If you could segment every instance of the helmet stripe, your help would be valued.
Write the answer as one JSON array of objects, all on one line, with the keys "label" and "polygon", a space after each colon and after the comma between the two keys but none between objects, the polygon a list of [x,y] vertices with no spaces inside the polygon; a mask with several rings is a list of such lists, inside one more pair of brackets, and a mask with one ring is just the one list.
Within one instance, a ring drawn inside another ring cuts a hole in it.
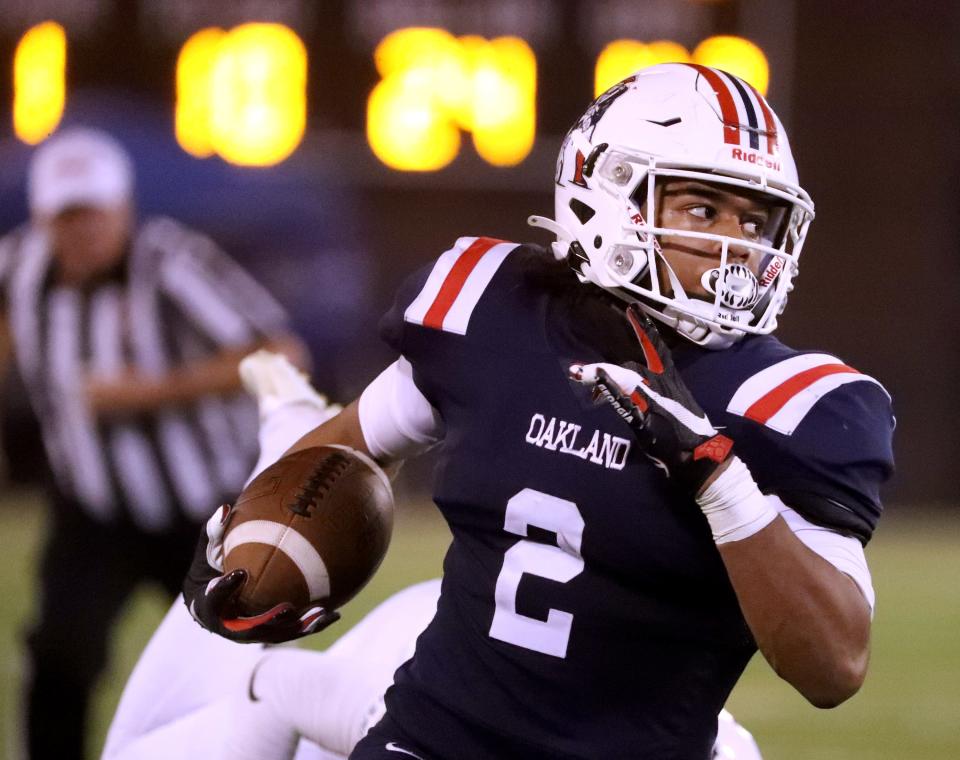
[{"label": "helmet stripe", "polygon": [[728,144],[740,145],[739,116],[735,102],[729,89],[715,70],[699,64],[684,64],[694,69],[707,80],[717,96],[721,110],[721,116],[724,126],[724,142]]},{"label": "helmet stripe", "polygon": [[735,76],[727,74],[724,72],[739,93],[744,104],[746,114],[750,128],[749,135],[750,147],[759,151],[759,137],[758,132],[759,126],[756,111],[751,100],[740,79]]},{"label": "helmet stripe", "polygon": [[756,99],[759,104],[764,117],[764,121],[767,140],[767,150],[768,154],[775,155],[778,151],[778,139],[776,123],[775,119],[764,97],[748,82],[743,82],[753,93]]}]

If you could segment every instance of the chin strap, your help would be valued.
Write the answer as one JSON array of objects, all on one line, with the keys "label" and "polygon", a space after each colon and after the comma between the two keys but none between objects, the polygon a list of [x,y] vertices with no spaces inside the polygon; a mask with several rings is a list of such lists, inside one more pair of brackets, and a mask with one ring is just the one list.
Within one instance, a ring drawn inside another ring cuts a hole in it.
[{"label": "chin strap", "polygon": [[555,235],[558,240],[550,244],[551,250],[558,261],[568,259],[570,244],[575,241],[574,236],[565,228],[554,220],[549,218],[536,215],[532,215],[527,218],[527,222],[529,226],[545,229]]}]

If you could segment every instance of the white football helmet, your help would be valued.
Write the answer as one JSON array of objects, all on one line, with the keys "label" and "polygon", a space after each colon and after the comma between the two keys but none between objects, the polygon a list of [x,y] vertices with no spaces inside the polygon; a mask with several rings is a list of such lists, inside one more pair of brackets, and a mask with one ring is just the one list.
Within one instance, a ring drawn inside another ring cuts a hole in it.
[{"label": "white football helmet", "polygon": [[[719,70],[693,64],[663,64],[644,69],[612,87],[595,100],[566,136],[558,159],[555,194],[556,220],[530,216],[530,224],[548,229],[558,237],[552,248],[559,258],[566,258],[580,277],[640,305],[647,312],[697,344],[723,349],[748,334],[767,334],[775,329],[797,271],[797,262],[814,210],[810,196],[800,187],[787,136],[779,119],[759,93],[746,82]],[[761,241],[750,242],[721,235],[659,227],[655,188],[660,179],[682,178],[717,184],[766,196],[774,203],[774,215]],[[688,295],[659,248],[658,235],[719,241],[722,254],[717,267],[704,274],[702,285],[714,298],[710,301]],[[761,263],[758,275],[742,264],[728,263],[728,246],[758,250]]]}]

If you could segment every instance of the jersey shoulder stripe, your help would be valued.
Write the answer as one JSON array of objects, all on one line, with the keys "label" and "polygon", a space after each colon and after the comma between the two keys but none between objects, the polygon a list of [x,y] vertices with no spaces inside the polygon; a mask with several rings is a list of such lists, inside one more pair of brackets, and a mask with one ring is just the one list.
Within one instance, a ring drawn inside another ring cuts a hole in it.
[{"label": "jersey shoulder stripe", "polygon": [[765,425],[786,435],[791,435],[821,397],[840,386],[854,382],[870,382],[885,390],[878,381],[843,363],[829,354],[813,353],[798,355],[776,363],[751,376],[740,385],[727,406],[727,411]]},{"label": "jersey shoulder stripe", "polygon": [[465,335],[473,312],[485,290],[508,254],[517,248],[518,244],[485,237],[465,237],[457,240],[453,247],[439,257],[421,290],[404,312],[404,320],[425,327]]}]

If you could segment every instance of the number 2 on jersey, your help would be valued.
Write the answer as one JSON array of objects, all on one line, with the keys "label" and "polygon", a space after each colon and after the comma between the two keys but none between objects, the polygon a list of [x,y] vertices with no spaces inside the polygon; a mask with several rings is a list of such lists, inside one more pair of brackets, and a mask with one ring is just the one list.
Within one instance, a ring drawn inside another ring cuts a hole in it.
[{"label": "number 2 on jersey", "polygon": [[[523,538],[505,552],[503,566],[497,580],[495,595],[495,611],[489,634],[493,638],[538,652],[562,658],[566,657],[573,619],[572,613],[550,608],[545,621],[522,615],[516,611],[516,597],[523,574],[531,574],[561,583],[568,582],[584,570],[581,548],[584,521],[575,503],[528,488],[514,495],[507,503],[504,526],[507,531]],[[558,546],[554,546],[527,540],[529,526],[556,533]]]}]

